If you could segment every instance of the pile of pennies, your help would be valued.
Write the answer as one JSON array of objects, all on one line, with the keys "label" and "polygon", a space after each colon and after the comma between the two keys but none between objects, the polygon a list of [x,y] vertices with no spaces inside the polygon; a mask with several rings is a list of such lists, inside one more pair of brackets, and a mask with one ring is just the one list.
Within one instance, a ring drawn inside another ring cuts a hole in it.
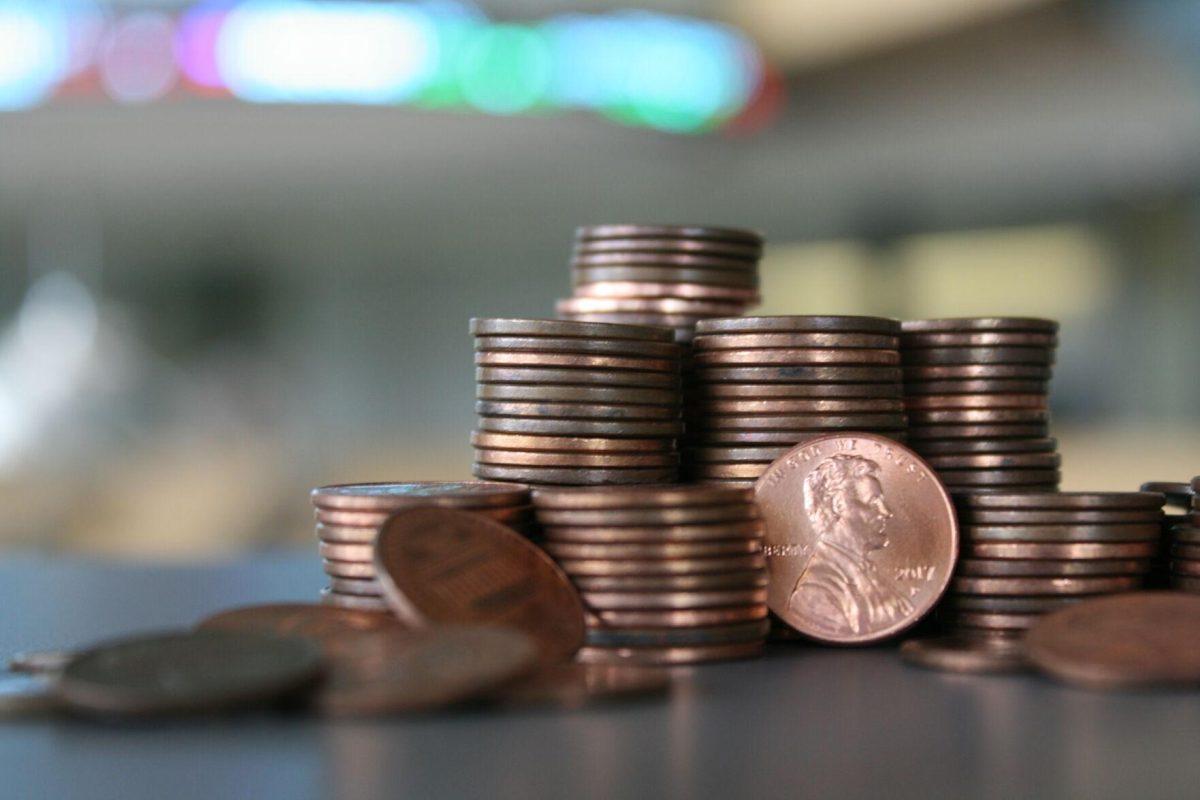
[{"label": "pile of pennies", "polygon": [[542,485],[588,485],[674,482],[678,477],[677,437],[682,433],[680,378],[681,348],[666,328],[605,323],[527,319],[472,319],[470,329],[475,338],[478,425],[471,438],[475,452],[474,475],[479,478]]},{"label": "pile of pennies", "polygon": [[578,588],[586,613],[586,642],[576,658],[590,663],[662,666],[750,657],[760,654],[768,628],[766,561],[763,554],[764,527],[751,490],[711,486],[646,486],[623,488],[561,489],[541,488],[534,491],[536,515],[545,537],[543,546]]},{"label": "pile of pennies", "polygon": [[389,611],[373,560],[377,533],[390,516],[402,510],[424,506],[435,506],[473,512],[505,525],[527,537],[534,526],[529,488],[512,484],[467,481],[463,482],[368,483],[323,486],[312,490],[311,497],[316,519],[316,532],[324,571],[330,583],[321,593],[322,602],[333,606],[362,611]]},{"label": "pile of pennies", "polygon": [[1145,492],[1032,492],[961,494],[955,496],[961,540],[961,554],[950,588],[939,608],[939,619],[955,632],[997,636],[1020,636],[1037,621],[1038,616],[1095,596],[1140,589],[1157,553],[1161,530],[1163,495]]},{"label": "pile of pennies", "polygon": [[[1158,550],[1146,579],[1147,588],[1160,589],[1169,587],[1172,583],[1170,565],[1172,559],[1176,528],[1180,527],[1185,528],[1191,525],[1191,512],[1195,494],[1193,487],[1194,482],[1167,482],[1157,481],[1147,482],[1141,485],[1140,491],[1162,494],[1164,499],[1161,537]],[[1189,554],[1188,549],[1181,549],[1180,553]],[[1200,553],[1200,546],[1193,552]],[[1200,539],[1196,539],[1196,544],[1200,545]]]},{"label": "pile of pennies", "polygon": [[1200,593],[1200,501],[1197,500],[1196,493],[1200,488],[1200,476],[1192,480],[1190,484],[1184,484],[1191,490],[1190,501],[1190,513],[1183,519],[1175,524],[1171,529],[1169,554],[1170,584],[1172,588],[1189,592]]},{"label": "pile of pennies", "polygon": [[900,366],[899,321],[884,318],[844,316],[775,316],[714,319],[698,322],[690,369],[685,375],[685,408],[686,432],[683,455],[684,475],[691,480],[749,486],[778,458],[799,443],[816,436],[846,431],[875,432],[903,442],[906,428]]},{"label": "pile of pennies", "polygon": [[903,322],[901,337],[909,444],[933,466],[950,492],[1056,491],[1060,481],[1060,461],[1055,440],[1049,437],[1048,387],[1057,343],[1058,323],[1051,320],[1013,317],[918,320]]},{"label": "pile of pennies", "polygon": [[740,315],[759,302],[758,263],[764,243],[761,234],[750,230],[701,226],[610,224],[578,228],[571,261],[574,297],[558,301],[557,312],[561,319],[655,325],[673,328],[678,342],[690,341],[698,319]]}]

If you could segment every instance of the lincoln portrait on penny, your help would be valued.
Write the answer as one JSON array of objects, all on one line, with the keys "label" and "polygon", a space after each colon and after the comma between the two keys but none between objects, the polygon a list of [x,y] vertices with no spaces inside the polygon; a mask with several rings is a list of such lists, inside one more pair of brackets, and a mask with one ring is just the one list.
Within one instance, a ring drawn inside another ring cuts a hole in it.
[{"label": "lincoln portrait on penny", "polygon": [[788,601],[789,610],[837,633],[857,634],[885,627],[913,612],[913,606],[898,587],[870,561],[872,553],[888,546],[887,526],[893,515],[886,503],[877,462],[861,456],[843,453],[830,456],[810,472],[803,485],[803,508],[816,536],[812,557],[793,588]]}]

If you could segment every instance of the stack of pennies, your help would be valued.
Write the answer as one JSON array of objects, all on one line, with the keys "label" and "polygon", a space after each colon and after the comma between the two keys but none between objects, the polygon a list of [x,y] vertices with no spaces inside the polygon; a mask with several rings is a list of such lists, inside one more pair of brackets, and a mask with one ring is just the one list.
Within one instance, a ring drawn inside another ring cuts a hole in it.
[{"label": "stack of pennies", "polygon": [[478,427],[471,436],[475,451],[474,476],[485,479],[545,485],[585,485],[672,482],[678,478],[677,437],[681,434],[680,350],[669,330],[657,327],[536,319],[472,319],[471,330],[475,337]]},{"label": "stack of pennies", "polygon": [[815,436],[847,431],[873,432],[904,441],[905,425],[897,321],[885,318],[844,316],[774,316],[714,319],[698,322],[690,369],[685,378],[685,417],[687,430],[683,458],[685,476],[692,480],[750,486],[778,458],[797,444]]},{"label": "stack of pennies", "polygon": [[751,230],[697,226],[611,224],[577,228],[571,264],[573,275],[573,297],[559,301],[556,311],[561,319],[657,325],[673,328],[679,342],[689,342],[698,319],[740,315],[760,301],[758,290],[758,263],[764,243],[761,234]]},{"label": "stack of pennies", "polygon": [[562,489],[539,488],[534,491],[535,513],[546,534],[543,546],[578,588],[586,610],[586,644],[576,658],[587,663],[670,665],[750,657],[760,654],[769,627],[766,590],[767,576],[763,545],[764,528],[751,490],[714,486],[645,486]]},{"label": "stack of pennies", "polygon": [[1172,588],[1184,591],[1200,593],[1200,502],[1197,498],[1197,492],[1200,492],[1200,477],[1195,477],[1191,482],[1190,514],[1181,522],[1175,525],[1172,530],[1170,553],[1170,584]]},{"label": "stack of pennies", "polygon": [[956,494],[962,552],[949,590],[939,609],[939,620],[958,633],[1000,636],[1022,635],[1042,614],[1091,597],[1140,588],[1158,550],[1164,495],[1145,492],[1052,492],[1026,491],[1008,493]]},{"label": "stack of pennies", "polygon": [[1055,441],[1048,434],[1049,407],[1048,391],[1057,340],[1058,323],[1051,320],[1013,317],[920,320],[903,322],[901,337],[909,444],[934,467],[950,492],[1058,490],[1060,459]]},{"label": "stack of pennies", "polygon": [[513,484],[476,481],[459,482],[367,483],[323,486],[312,490],[311,499],[314,506],[319,549],[330,585],[321,592],[322,602],[344,608],[375,611],[389,611],[374,565],[375,541],[380,528],[391,515],[401,510],[432,505],[477,513],[504,524],[528,537],[533,529],[529,488]]},{"label": "stack of pennies", "polygon": [[[1171,583],[1170,564],[1174,542],[1175,529],[1180,526],[1188,526],[1191,519],[1188,512],[1191,510],[1195,494],[1191,483],[1154,481],[1142,484],[1139,491],[1159,493],[1165,497],[1162,522],[1162,534],[1158,552],[1146,581],[1147,588],[1160,589],[1169,587]],[[1200,554],[1200,547],[1195,553]]]}]

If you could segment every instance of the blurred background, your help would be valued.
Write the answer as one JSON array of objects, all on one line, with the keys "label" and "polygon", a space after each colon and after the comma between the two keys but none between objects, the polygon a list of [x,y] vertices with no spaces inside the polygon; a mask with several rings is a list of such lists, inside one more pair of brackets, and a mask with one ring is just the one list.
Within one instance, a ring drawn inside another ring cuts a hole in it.
[{"label": "blurred background", "polygon": [[1186,0],[843,0],[649,0],[639,3],[496,0],[485,2],[84,2],[0,1],[0,548],[72,549],[142,558],[198,558],[312,539],[307,489],[328,482],[468,477],[473,397],[470,315],[552,316],[554,299],[569,295],[567,262],[574,225],[601,222],[703,222],[761,228],[770,242],[763,266],[764,313],[863,313],[902,316],[1016,314],[1058,317],[1063,325],[1053,399],[1066,488],[1129,489],[1146,480],[1187,480],[1200,467],[1200,5]]}]

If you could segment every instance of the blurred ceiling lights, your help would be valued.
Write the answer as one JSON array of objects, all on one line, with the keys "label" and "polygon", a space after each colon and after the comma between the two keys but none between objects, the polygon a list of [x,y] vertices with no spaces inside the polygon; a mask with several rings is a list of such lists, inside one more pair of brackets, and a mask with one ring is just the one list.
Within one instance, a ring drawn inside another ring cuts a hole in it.
[{"label": "blurred ceiling lights", "polygon": [[98,93],[122,104],[146,103],[176,94],[232,97],[249,103],[404,104],[438,108],[464,107],[491,114],[543,113],[574,108],[592,111],[619,123],[682,133],[709,130],[734,118],[756,100],[765,66],[754,43],[736,28],[710,21],[640,11],[621,11],[599,15],[565,14],[524,24],[490,22],[475,6],[454,2],[368,2],[273,0],[202,2],[175,12],[140,10],[115,13],[85,0],[0,0],[0,110],[23,109],[63,97]]}]

